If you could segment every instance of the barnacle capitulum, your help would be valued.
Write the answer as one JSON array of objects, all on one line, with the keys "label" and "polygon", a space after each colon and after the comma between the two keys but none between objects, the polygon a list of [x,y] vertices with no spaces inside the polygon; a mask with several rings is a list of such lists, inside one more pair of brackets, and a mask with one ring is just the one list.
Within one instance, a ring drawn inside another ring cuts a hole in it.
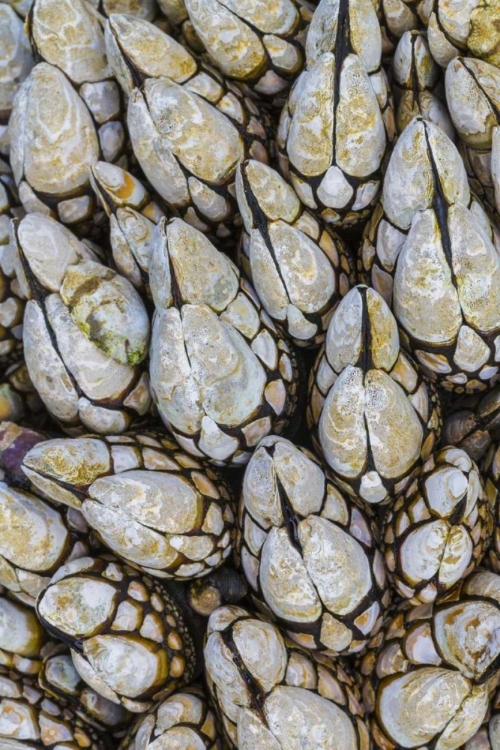
[{"label": "barnacle capitulum", "polygon": [[336,225],[351,225],[367,218],[380,190],[382,162],[394,133],[394,119],[389,88],[381,63],[382,45],[380,29],[374,5],[370,2],[359,4],[348,0],[338,3],[322,0],[315,12],[307,38],[307,68],[296,81],[281,115],[277,138],[281,172],[290,179],[304,206],[318,213],[326,222]]},{"label": "barnacle capitulum", "polygon": [[[76,89],[92,116],[97,132],[101,152],[105,161],[116,161],[125,154],[126,136],[123,123],[124,113],[121,93],[107,59],[102,24],[104,19],[83,0],[34,0],[27,22],[27,30],[37,62],[44,61],[60,69]],[[59,206],[60,218],[64,220]]]},{"label": "barnacle capitulum", "polygon": [[381,201],[367,227],[361,253],[362,268],[374,286],[392,306],[400,331],[403,346],[415,357],[427,376],[444,388],[460,392],[485,390],[494,383],[499,369],[500,353],[500,259],[496,245],[498,241],[495,228],[479,200],[471,196],[464,164],[455,146],[439,127],[417,116],[401,135],[388,163]]},{"label": "barnacle capitulum", "polygon": [[220,237],[227,237],[240,222],[234,195],[235,171],[238,163],[249,157],[267,161],[266,130],[256,104],[235,85],[230,83],[153,24],[114,13],[106,23],[106,44],[110,61],[116,76],[129,98],[127,121],[134,152],[149,182],[173,210],[185,220],[205,232],[210,231]]},{"label": "barnacle capitulum", "polygon": [[215,717],[203,689],[199,686],[193,685],[186,689],[176,692],[145,715],[140,717],[120,745],[120,750],[159,750],[163,748],[175,748],[175,750],[221,750],[222,746]]},{"label": "barnacle capitulum", "polygon": [[274,750],[285,747],[290,750],[298,750],[311,740],[312,746],[328,750],[368,750],[370,742],[357,687],[346,667],[326,658],[314,658],[302,649],[284,638],[275,625],[258,619],[244,609],[235,606],[218,608],[209,619],[206,644],[204,651],[207,683],[213,700],[222,720],[226,737],[232,749],[247,750],[258,747]]},{"label": "barnacle capitulum", "polygon": [[241,263],[254,287],[265,310],[277,325],[289,335],[298,347],[317,346],[323,341],[332,314],[341,299],[351,287],[354,276],[353,266],[349,252],[340,237],[306,210],[290,185],[273,168],[251,159],[239,166],[236,179],[236,193],[245,229],[241,242],[240,253]]},{"label": "barnacle capitulum", "polygon": [[500,85],[500,71],[496,66],[479,59],[460,57],[455,59],[448,65],[445,76],[446,98],[450,114],[461,141],[460,148],[469,177],[471,186],[475,193],[486,200],[494,209],[500,207],[500,129],[500,114],[499,110],[500,98],[498,92]]},{"label": "barnacle capitulum", "polygon": [[435,60],[444,68],[455,58],[463,53],[480,59],[498,66],[500,62],[499,37],[498,23],[500,18],[500,9],[496,0],[465,0],[461,2],[451,2],[447,0],[431,0],[430,4],[426,2],[428,21],[428,39],[431,52]]},{"label": "barnacle capitulum", "polygon": [[304,61],[304,42],[313,8],[306,0],[269,0],[265,4],[258,0],[161,0],[161,5],[168,18],[182,29],[185,40],[196,49],[204,48],[212,62],[225,76],[249,85],[257,95],[273,99],[287,89],[294,77],[301,71]]},{"label": "barnacle capitulum", "polygon": [[260,439],[271,432],[280,433],[287,426],[296,405],[298,381],[294,355],[260,304],[254,290],[227,256],[218,251],[204,234],[177,218],[169,222],[163,218],[156,227],[150,269],[151,289],[156,306],[150,353],[150,372],[152,395],[162,419],[182,447],[194,456],[207,458],[218,464],[245,464]]},{"label": "barnacle capitulum", "polygon": [[500,693],[498,690],[491,701],[490,714],[488,720],[470,740],[463,746],[463,750],[496,750],[500,742]]},{"label": "barnacle capitulum", "polygon": [[131,568],[112,559],[85,557],[67,564],[58,570],[50,584],[37,603],[37,612],[44,628],[71,647],[73,663],[78,673],[97,693],[135,713],[140,713],[150,708],[152,704],[192,681],[198,669],[198,655],[194,637],[185,620],[190,614],[178,590],[173,595],[158,581],[141,575]]},{"label": "barnacle capitulum", "polygon": [[10,172],[3,173],[0,167],[0,366],[8,366],[14,363],[18,363],[22,357],[22,325],[25,303],[21,296],[20,290],[15,271],[15,257],[10,240],[10,223],[12,218],[16,218],[22,210],[19,205],[19,199],[13,178]]},{"label": "barnacle capitulum", "polygon": [[79,513],[73,509],[59,510],[31,492],[10,486],[0,481],[0,506],[2,518],[0,529],[0,583],[22,602],[34,606],[37,596],[47,585],[54,571],[69,559],[79,557],[87,553],[88,547],[85,538],[88,527]]},{"label": "barnacle capitulum", "polygon": [[33,65],[33,61],[28,40],[24,31],[23,22],[12,8],[6,3],[1,3],[0,8],[0,139],[0,152],[8,152],[9,143],[8,128],[8,123],[15,95],[21,83],[28,75]]},{"label": "barnacle capitulum", "polygon": [[408,32],[420,29],[428,24],[428,5],[425,0],[379,0],[375,4],[378,10],[378,16],[381,24],[383,51],[384,56],[394,53],[394,49],[398,44],[400,39]]},{"label": "barnacle capitulum", "polygon": [[237,550],[241,566],[252,589],[250,595],[255,605],[278,622],[298,645],[331,654],[359,653],[380,626],[389,601],[383,559],[376,547],[377,535],[375,527],[360,509],[328,479],[319,463],[311,453],[282,438],[269,437],[262,440],[247,466],[243,483],[239,515],[240,532]]},{"label": "barnacle capitulum", "polygon": [[21,673],[36,675],[40,669],[44,651],[51,646],[47,642],[47,635],[37,618],[36,614],[33,609],[7,596],[4,591],[0,595],[0,664],[5,667],[16,670]]},{"label": "barnacle capitulum", "polygon": [[209,574],[226,560],[231,552],[234,533],[234,517],[230,493],[222,478],[216,471],[180,450],[173,440],[152,433],[105,437],[96,435],[79,438],[56,439],[37,444],[24,458],[23,468],[32,483],[51,500],[78,508],[89,525],[110,550],[132,565],[151,575],[184,580]]},{"label": "barnacle capitulum", "polygon": [[498,685],[500,652],[497,634],[500,623],[500,576],[481,569],[470,576],[441,603],[412,606],[404,603],[390,619],[385,628],[373,639],[372,648],[363,658],[360,667],[363,678],[363,697],[366,710],[370,715],[372,735],[375,746],[381,750],[400,750],[419,747],[459,748],[476,733],[486,716],[492,691]]},{"label": "barnacle capitulum", "polygon": [[402,494],[395,499],[383,522],[382,536],[385,561],[389,576],[399,595],[415,604],[432,602],[441,597],[480,564],[490,542],[493,523],[489,499],[484,490],[479,470],[464,450],[452,447],[446,447],[432,455],[425,463],[420,474]]},{"label": "barnacle capitulum", "polygon": [[109,218],[110,226],[109,235],[113,259],[118,271],[124,276],[138,289],[148,291],[149,287],[149,266],[154,227],[164,215],[162,209],[150,194],[145,185],[135,176],[118,166],[101,161],[93,166],[91,172],[91,184]]},{"label": "barnacle capitulum", "polygon": [[28,214],[12,231],[18,254],[18,279],[27,298],[23,332],[24,352],[30,378],[48,410],[67,429],[84,427],[98,432],[109,433],[125,431],[133,419],[145,414],[150,404],[147,374],[139,366],[146,356],[149,339],[149,318],[142,299],[128,280],[100,263],[95,253],[57,221],[39,214]]},{"label": "barnacle capitulum", "polygon": [[394,54],[393,66],[396,120],[397,132],[401,133],[412,120],[414,116],[419,115],[438,126],[453,140],[455,135],[454,128],[446,104],[441,70],[433,59],[430,53],[426,37],[423,32],[408,31],[401,37]]},{"label": "barnacle capitulum", "polygon": [[318,449],[333,472],[336,481],[341,488],[370,504],[388,503],[396,492],[400,492],[433,449],[440,432],[440,412],[436,393],[426,382],[413,362],[401,349],[396,320],[380,295],[374,290],[360,285],[351,290],[337,307],[329,326],[325,344],[318,355],[311,375],[309,387],[308,422],[313,429],[313,438]]},{"label": "barnacle capitulum", "polygon": [[7,750],[56,750],[64,748],[71,750],[109,750],[108,739],[93,728],[64,702],[59,701],[46,693],[39,685],[36,676],[24,675],[0,665],[0,745]]},{"label": "barnacle capitulum", "polygon": [[131,723],[133,715],[121,706],[100,695],[87,685],[75,668],[69,647],[61,643],[52,642],[48,647],[48,651],[41,664],[38,679],[39,685],[49,696],[54,697],[62,704],[66,703],[87,723],[102,731],[115,732]]},{"label": "barnacle capitulum", "polygon": [[88,168],[100,159],[100,146],[92,117],[86,105],[63,72],[58,68],[46,63],[41,63],[35,66],[16,94],[10,120],[10,159],[21,202],[27,213],[34,212],[57,218],[65,224],[73,225],[84,233],[92,228],[95,200],[90,186]]}]

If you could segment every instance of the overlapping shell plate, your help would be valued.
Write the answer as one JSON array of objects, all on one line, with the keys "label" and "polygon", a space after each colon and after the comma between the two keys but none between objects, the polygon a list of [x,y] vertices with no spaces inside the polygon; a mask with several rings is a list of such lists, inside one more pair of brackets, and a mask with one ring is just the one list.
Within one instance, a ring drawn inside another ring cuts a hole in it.
[{"label": "overlapping shell plate", "polygon": [[393,152],[387,170],[381,205],[376,209],[367,228],[361,253],[362,265],[372,284],[392,306],[402,334],[402,345],[411,351],[428,376],[445,388],[460,391],[484,390],[495,381],[499,369],[500,353],[500,257],[497,251],[495,229],[479,201],[471,198],[464,165],[456,148],[439,127],[416,117],[402,134]]},{"label": "overlapping shell plate", "polygon": [[314,9],[309,2],[302,0],[271,0],[265,3],[255,0],[161,0],[162,9],[172,23],[181,27],[184,39],[197,50],[205,48],[212,61],[225,76],[250,84],[256,95],[273,98],[285,90],[300,71],[304,62],[304,43],[308,24]]},{"label": "overlapping shell plate", "polygon": [[336,309],[329,326],[325,345],[319,354],[311,374],[309,389],[308,422],[312,429],[316,447],[332,470],[339,486],[369,504],[387,503],[406,486],[410,478],[432,451],[440,433],[440,411],[436,393],[423,379],[415,365],[401,350],[396,322],[385,302],[375,290],[359,285],[349,292]]},{"label": "overlapping shell plate", "polygon": [[176,601],[160,583],[142,575],[127,566],[105,558],[86,558],[72,562],[60,568],[37,603],[37,613],[44,627],[55,636],[71,646],[73,663],[78,673],[97,693],[133,712],[140,713],[150,708],[152,704],[192,681],[197,671],[197,655],[193,638]]},{"label": "overlapping shell plate", "polygon": [[492,508],[484,490],[478,468],[463,450],[447,447],[432,455],[424,465],[422,471],[402,495],[397,498],[385,517],[382,534],[386,567],[399,595],[416,604],[434,601],[468,575],[481,561],[490,543],[493,524]]},{"label": "overlapping shell plate", "polygon": [[292,187],[271,167],[255,161],[247,161],[238,167],[236,182],[236,193],[245,228],[240,246],[240,262],[253,285],[265,310],[277,325],[287,333],[298,347],[318,346],[323,340],[332,314],[338,303],[352,285],[354,277],[352,260],[343,241],[323,223],[305,211]]},{"label": "overlapping shell plate", "polygon": [[281,438],[269,437],[262,440],[247,466],[243,483],[239,514],[240,536],[237,550],[247,579],[252,587],[251,597],[256,606],[281,625],[292,639],[305,648],[318,649],[327,654],[349,654],[361,651],[369,639],[380,627],[389,601],[383,559],[376,547],[376,529],[359,509],[328,480],[317,460],[308,452]]},{"label": "overlapping shell plate", "polygon": [[493,442],[497,441],[500,436],[500,388],[497,387],[485,394],[475,394],[467,396],[460,396],[450,404],[443,425],[443,432],[442,436],[443,444],[454,445],[466,451],[479,466],[483,469],[483,460]]},{"label": "overlapping shell plate", "polygon": [[164,219],[156,227],[150,271],[151,289],[156,306],[150,353],[150,372],[152,395],[162,419],[184,449],[195,456],[209,458],[213,463],[240,465],[246,463],[260,439],[271,432],[281,433],[292,417],[297,400],[298,378],[294,354],[261,306],[253,289],[241,276],[236,266],[213,246],[205,235],[177,218],[167,223]]},{"label": "overlapping shell plate", "polygon": [[319,213],[326,222],[336,225],[351,225],[367,218],[380,190],[381,166],[388,144],[394,135],[394,120],[388,84],[381,66],[382,40],[375,9],[371,2],[361,3],[344,0],[338,3],[322,0],[310,25],[307,42],[307,68],[296,81],[282,113],[277,136],[281,171],[290,180],[305,206]]},{"label": "overlapping shell plate", "polygon": [[222,746],[218,731],[216,718],[202,689],[196,685],[182,691],[176,692],[143,717],[139,718],[120,746],[120,750],[168,750],[173,747],[177,750],[221,750]]},{"label": "overlapping shell plate", "polygon": [[6,750],[61,750],[109,750],[108,741],[82,720],[64,704],[49,696],[38,686],[37,679],[0,666],[0,744]]},{"label": "overlapping shell plate", "polygon": [[480,571],[473,574],[441,604],[412,607],[403,605],[373,641],[373,650],[363,658],[360,668],[364,678],[363,695],[365,706],[371,717],[372,736],[376,747],[382,750],[401,750],[408,748],[434,748],[441,750],[460,747],[477,732],[487,714],[491,693],[498,683],[498,668],[500,649],[497,635],[500,622],[500,577],[488,571]]},{"label": "overlapping shell plate", "polygon": [[370,741],[357,688],[346,668],[329,660],[316,660],[306,652],[284,639],[277,628],[270,623],[256,619],[246,611],[238,607],[221,607],[210,616],[205,652],[206,675],[209,689],[221,718],[230,746],[239,750],[252,750],[257,747],[275,750],[285,747],[289,750],[299,750],[309,743],[324,750],[369,750]]},{"label": "overlapping shell plate", "polygon": [[38,444],[25,457],[23,467],[31,482],[53,501],[79,508],[90,528],[95,530],[106,547],[134,566],[147,573],[164,578],[188,579],[208,574],[224,562],[231,552],[234,533],[234,519],[232,499],[226,484],[214,470],[182,452],[174,442],[154,433],[108,437],[92,436],[74,439],[56,439]]},{"label": "overlapping shell plate", "polygon": [[30,377],[50,413],[68,429],[82,427],[104,433],[125,431],[133,419],[145,415],[150,404],[147,374],[138,366],[146,356],[149,339],[149,318],[143,301],[129,281],[101,264],[94,253],[61,224],[39,214],[29,214],[14,228],[13,236],[18,252],[17,277],[27,301],[23,330],[24,352]]}]

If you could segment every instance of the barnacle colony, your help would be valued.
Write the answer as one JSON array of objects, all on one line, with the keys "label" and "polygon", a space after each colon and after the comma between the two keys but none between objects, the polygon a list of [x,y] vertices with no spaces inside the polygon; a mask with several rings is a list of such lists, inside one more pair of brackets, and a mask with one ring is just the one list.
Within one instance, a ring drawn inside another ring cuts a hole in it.
[{"label": "barnacle colony", "polygon": [[7,0],[0,7],[0,750],[500,750],[500,147],[499,0]]}]

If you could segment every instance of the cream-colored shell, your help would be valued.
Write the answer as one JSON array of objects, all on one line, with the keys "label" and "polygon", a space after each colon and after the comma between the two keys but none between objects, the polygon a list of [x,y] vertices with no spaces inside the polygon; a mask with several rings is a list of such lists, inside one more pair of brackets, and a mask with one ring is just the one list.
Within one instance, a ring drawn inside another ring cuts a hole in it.
[{"label": "cream-colored shell", "polygon": [[385,518],[382,533],[386,566],[391,580],[400,596],[409,599],[413,604],[432,602],[441,597],[480,564],[490,540],[493,520],[477,466],[471,460],[465,451],[449,446],[432,455],[426,462],[420,475],[395,502]]},{"label": "cream-colored shell", "polygon": [[9,5],[1,3],[0,8],[0,58],[1,62],[0,69],[0,119],[7,120],[11,111],[15,95],[19,87],[31,70],[33,63],[28,41],[21,20]]},{"label": "cream-colored shell", "polygon": [[155,698],[164,697],[191,680],[194,674],[196,657],[192,638],[174,601],[166,590],[150,578],[144,578],[128,567],[106,559],[86,557],[67,564],[58,570],[47,589],[37,602],[37,613],[43,624],[52,633],[62,635],[69,645],[78,641],[78,651],[72,650],[73,663],[78,673],[98,694],[139,714],[150,707]]},{"label": "cream-colored shell", "polygon": [[273,431],[280,433],[293,411],[297,384],[290,349],[260,306],[251,285],[241,279],[236,266],[213,246],[205,236],[181,220],[175,219],[168,223],[163,219],[156,228],[150,267],[151,289],[156,306],[150,354],[150,373],[153,395],[162,419],[184,449],[196,456],[209,458],[216,464],[233,463],[237,465],[248,462],[251,451],[261,438]]},{"label": "cream-colored shell", "polygon": [[282,438],[268,437],[260,442],[246,469],[243,485],[239,516],[240,530],[237,551],[241,566],[252,589],[252,598],[259,608],[268,608],[293,640],[307,648],[318,649],[329,654],[360,653],[373,632],[380,628],[388,597],[385,586],[385,573],[381,556],[376,549],[372,526],[362,512],[329,481],[313,455]]},{"label": "cream-colored shell", "polygon": [[255,618],[243,609],[234,606],[218,608],[210,617],[204,654],[208,686],[223,724],[229,747],[247,750],[260,746],[275,750],[283,747],[298,750],[308,743],[312,750],[367,750],[369,742],[362,709],[354,683],[347,671],[334,662],[325,660],[316,661],[303,650],[284,640],[276,626]]},{"label": "cream-colored shell", "polygon": [[380,295],[374,290],[359,285],[351,290],[337,307],[330,323],[324,348],[320,351],[311,375],[309,389],[308,423],[314,429],[313,438],[342,488],[369,503],[388,503],[393,492],[403,488],[423,460],[427,458],[439,434],[439,412],[436,395],[424,382],[413,364],[400,349],[396,320]]},{"label": "cream-colored shell", "polygon": [[214,714],[208,703],[204,690],[196,685],[186,690],[174,693],[157,707],[136,722],[133,728],[119,746],[124,750],[165,750],[170,747],[179,750],[220,750],[222,746]]},{"label": "cream-colored shell", "polygon": [[462,747],[479,729],[487,713],[492,692],[498,684],[497,666],[500,656],[500,647],[495,634],[500,613],[500,577],[487,571],[481,571],[473,574],[440,605],[400,606],[383,631],[373,639],[373,650],[367,653],[361,662],[360,669],[364,678],[363,695],[367,712],[371,715],[370,723],[375,747],[384,750],[394,747],[409,748],[426,745],[441,748]]},{"label": "cream-colored shell", "polygon": [[236,178],[236,194],[245,227],[240,249],[244,266],[266,311],[278,326],[286,331],[298,346],[316,346],[323,341],[329,320],[340,299],[348,292],[352,278],[350,258],[342,240],[325,225],[303,209],[292,187],[272,168],[259,162],[252,160],[239,165]]}]

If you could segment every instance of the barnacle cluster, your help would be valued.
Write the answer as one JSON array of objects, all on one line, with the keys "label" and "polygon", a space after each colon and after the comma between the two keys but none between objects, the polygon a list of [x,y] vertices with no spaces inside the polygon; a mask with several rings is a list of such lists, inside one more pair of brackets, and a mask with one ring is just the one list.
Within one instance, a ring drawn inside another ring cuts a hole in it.
[{"label": "barnacle cluster", "polygon": [[0,0],[0,750],[500,750],[500,0]]}]

